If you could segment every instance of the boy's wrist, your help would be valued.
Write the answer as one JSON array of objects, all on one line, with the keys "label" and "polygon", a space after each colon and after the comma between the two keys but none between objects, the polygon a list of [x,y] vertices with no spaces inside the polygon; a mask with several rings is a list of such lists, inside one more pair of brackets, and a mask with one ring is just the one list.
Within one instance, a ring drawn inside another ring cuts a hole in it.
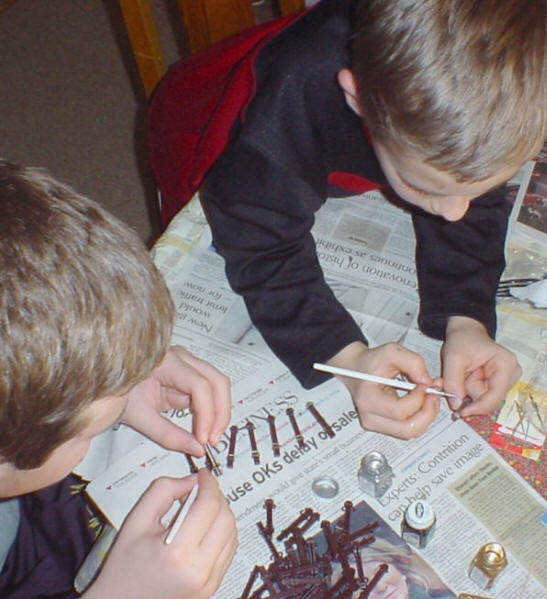
[{"label": "boy's wrist", "polygon": [[355,341],[346,346],[326,362],[330,365],[338,367],[347,367],[355,362],[359,356],[369,349],[362,341]]},{"label": "boy's wrist", "polygon": [[458,316],[457,315],[448,317],[446,327],[446,338],[451,334],[464,331],[474,332],[488,334],[486,326],[481,322],[473,318],[465,316]]}]

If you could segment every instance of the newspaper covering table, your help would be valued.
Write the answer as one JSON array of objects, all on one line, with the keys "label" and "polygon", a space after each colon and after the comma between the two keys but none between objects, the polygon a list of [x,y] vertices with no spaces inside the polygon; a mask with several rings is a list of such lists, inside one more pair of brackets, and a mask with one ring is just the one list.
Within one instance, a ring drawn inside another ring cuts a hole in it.
[{"label": "newspaper covering table", "polygon": [[[335,378],[307,392],[273,355],[249,320],[242,299],[231,291],[224,275],[222,259],[215,253],[200,205],[195,198],[176,218],[153,249],[154,260],[163,273],[175,301],[177,316],[173,340],[232,377],[233,422],[239,429],[233,469],[225,468],[230,434],[226,433],[219,443],[217,457],[225,472],[218,480],[237,518],[240,546],[216,599],[234,599],[239,596],[255,564],[268,564],[272,553],[257,531],[256,522],[264,520],[264,498],[274,498],[276,528],[282,529],[307,506],[321,513],[321,519],[336,520],[347,499],[376,515],[385,527],[399,533],[404,510],[413,498],[428,499],[437,515],[437,530],[426,548],[418,552],[443,581],[438,589],[409,597],[452,597],[452,592],[482,593],[466,575],[475,550],[492,539],[504,545],[510,561],[490,593],[498,599],[547,598],[547,527],[541,523],[547,504],[464,420],[452,420],[446,404],[426,433],[416,440],[404,441],[362,430],[348,391]],[[313,232],[320,261],[328,283],[365,332],[372,345],[396,340],[423,355],[433,376],[439,372],[439,343],[422,335],[416,327],[418,300],[414,260],[414,236],[409,215],[385,201],[379,192],[370,192],[367,198],[330,199],[319,212]],[[123,427],[98,439],[96,455],[101,459],[87,461],[81,472],[91,480],[87,492],[116,528],[151,481],[161,475],[185,476],[190,468],[185,456],[167,451]],[[391,488],[379,500],[362,493],[356,480],[361,458],[371,450],[383,451],[395,474]],[[520,342],[527,362],[541,349],[543,341],[538,327],[531,326]],[[312,481],[325,475],[335,480],[340,490],[336,496],[325,500],[312,492]],[[329,437],[306,406],[311,401],[335,431],[334,439]],[[299,445],[285,409],[292,406],[305,441]],[[281,455],[274,456],[269,427],[270,416],[275,417]],[[254,462],[246,424],[254,424],[260,463]],[[188,428],[189,413],[175,411],[167,415]],[[509,316],[500,324],[509,328]],[[317,524],[310,534],[321,531]]]}]

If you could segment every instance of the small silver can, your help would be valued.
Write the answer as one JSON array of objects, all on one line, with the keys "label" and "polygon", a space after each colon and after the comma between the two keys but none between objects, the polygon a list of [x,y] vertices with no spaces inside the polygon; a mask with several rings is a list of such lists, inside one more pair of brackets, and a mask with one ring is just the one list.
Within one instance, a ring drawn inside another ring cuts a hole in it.
[{"label": "small silver can", "polygon": [[376,451],[372,451],[365,455],[361,461],[361,466],[358,473],[358,479],[360,487],[364,492],[376,498],[380,498],[391,486],[394,475],[392,469],[383,453]]}]

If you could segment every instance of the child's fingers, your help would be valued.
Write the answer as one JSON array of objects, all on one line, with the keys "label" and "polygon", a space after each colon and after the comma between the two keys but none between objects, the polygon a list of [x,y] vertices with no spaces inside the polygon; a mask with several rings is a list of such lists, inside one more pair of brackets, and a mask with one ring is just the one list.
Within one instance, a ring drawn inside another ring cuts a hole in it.
[{"label": "child's fingers", "polygon": [[219,555],[221,555],[226,547],[233,544],[237,537],[235,519],[226,499],[222,498],[224,500],[220,503],[218,512],[208,528],[206,530],[199,547],[197,550],[200,555],[200,563],[207,569],[213,571]]},{"label": "child's fingers", "polygon": [[[187,582],[191,580],[190,586],[193,590],[198,592],[200,597],[211,597],[219,587],[230,564],[238,544],[235,535],[218,550],[205,556],[212,559],[212,561],[208,559],[206,564],[202,558],[204,554],[194,555],[192,557],[195,562],[191,572],[187,572],[184,577]],[[188,563],[184,563],[181,568],[188,567]]]},{"label": "child's fingers", "polygon": [[355,394],[354,399],[356,406],[360,412],[400,421],[406,420],[420,410],[423,406],[425,397],[424,393],[425,387],[419,386],[412,391],[399,396],[393,388],[369,383],[362,383]]},{"label": "child's fingers", "polygon": [[143,494],[124,521],[120,534],[126,531],[133,536],[138,536],[147,532],[159,532],[163,534],[164,530],[160,523],[161,519],[169,509],[175,501],[185,497],[196,483],[196,476],[192,475],[180,479],[165,477],[157,478]]},{"label": "child's fingers", "polygon": [[229,540],[223,547],[218,557],[214,562],[206,590],[208,595],[213,594],[220,584],[224,577],[231,563],[238,546],[238,540],[234,528],[234,533]]},{"label": "child's fingers", "polygon": [[[409,415],[403,418],[396,418],[396,410],[383,410],[379,413],[371,412],[357,405],[361,424],[365,429],[404,439],[414,438],[422,434],[426,430],[437,415],[439,410],[439,402],[438,397],[431,395],[424,395],[424,387],[420,386],[404,397],[397,399],[396,402],[403,402],[407,404],[404,410],[398,412],[399,417],[409,411]],[[419,406],[416,410],[412,411],[415,406]]]},{"label": "child's fingers", "polygon": [[407,379],[417,384],[431,385],[433,379],[432,379],[427,369],[424,358],[420,355],[397,344],[398,351],[393,362],[393,367],[396,375],[400,373],[404,374]]},{"label": "child's fingers", "polygon": [[196,499],[190,509],[186,518],[171,545],[175,547],[179,546],[183,547],[200,547],[209,530],[219,515],[224,510],[229,511],[226,498],[223,495],[216,480],[212,474],[205,469],[200,469],[197,475],[197,482],[199,486],[199,490]]},{"label": "child's fingers", "polygon": [[486,414],[494,411],[505,398],[506,394],[516,381],[521,371],[519,366],[515,370],[505,369],[496,369],[489,373],[487,368],[481,368],[475,376],[470,376],[466,384],[468,394],[473,400],[462,412],[463,416]]},{"label": "child's fingers", "polygon": [[391,342],[368,350],[361,354],[360,363],[352,365],[351,367],[372,374],[390,378],[403,373],[408,379],[417,384],[430,384],[432,380],[428,372],[423,357],[419,354],[397,343]]},{"label": "child's fingers", "polygon": [[213,388],[214,417],[212,429],[209,434],[209,439],[212,444],[216,446],[220,436],[226,429],[229,424],[231,416],[231,383],[229,378],[223,374],[210,364],[200,360],[193,366],[208,379]]},{"label": "child's fingers", "polygon": [[205,454],[203,447],[196,439],[193,434],[174,423],[156,412],[151,412],[139,425],[138,430],[149,438],[159,443],[167,449],[178,451],[201,457]]},{"label": "child's fingers", "polygon": [[460,406],[462,402],[462,398],[466,396],[468,392],[466,389],[466,356],[455,354],[443,361],[442,373],[443,377],[443,389],[447,392],[456,395],[459,399],[448,399],[449,404],[452,409],[457,410]]},{"label": "child's fingers", "polygon": [[210,596],[216,591],[230,563],[237,546],[237,532],[234,517],[227,500],[223,495],[215,478],[206,470],[202,469],[197,474],[199,489],[198,494],[178,532],[168,548],[180,562],[180,573],[186,585],[195,590],[199,590],[200,596]]},{"label": "child's fingers", "polygon": [[[163,389],[163,397],[177,400],[185,408],[188,404],[186,397],[188,395],[193,410],[197,404],[202,413],[202,420],[213,419],[212,413],[213,407],[213,388],[209,381],[193,366],[189,362],[187,358],[190,354],[181,347],[175,346],[170,348],[164,359],[154,372]],[[206,442],[206,438],[199,438],[198,441],[202,444]]]},{"label": "child's fingers", "polygon": [[213,445],[217,443],[221,433],[226,429],[230,420],[231,405],[230,382],[228,378],[212,365],[197,358],[179,346],[171,348],[183,362],[193,369],[196,375],[201,376],[202,380],[194,376],[192,381],[193,385],[191,395],[191,408],[194,415],[194,432],[199,442],[204,443],[210,440]]}]

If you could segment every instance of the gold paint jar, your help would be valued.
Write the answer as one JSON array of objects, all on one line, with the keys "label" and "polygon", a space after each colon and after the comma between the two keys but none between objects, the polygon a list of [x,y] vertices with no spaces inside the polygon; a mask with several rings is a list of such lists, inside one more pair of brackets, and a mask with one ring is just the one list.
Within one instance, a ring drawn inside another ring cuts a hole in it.
[{"label": "gold paint jar", "polygon": [[493,542],[489,542],[479,548],[469,567],[469,578],[474,582],[482,589],[487,589],[491,587],[497,577],[507,564],[507,559],[505,550],[499,543]]}]

